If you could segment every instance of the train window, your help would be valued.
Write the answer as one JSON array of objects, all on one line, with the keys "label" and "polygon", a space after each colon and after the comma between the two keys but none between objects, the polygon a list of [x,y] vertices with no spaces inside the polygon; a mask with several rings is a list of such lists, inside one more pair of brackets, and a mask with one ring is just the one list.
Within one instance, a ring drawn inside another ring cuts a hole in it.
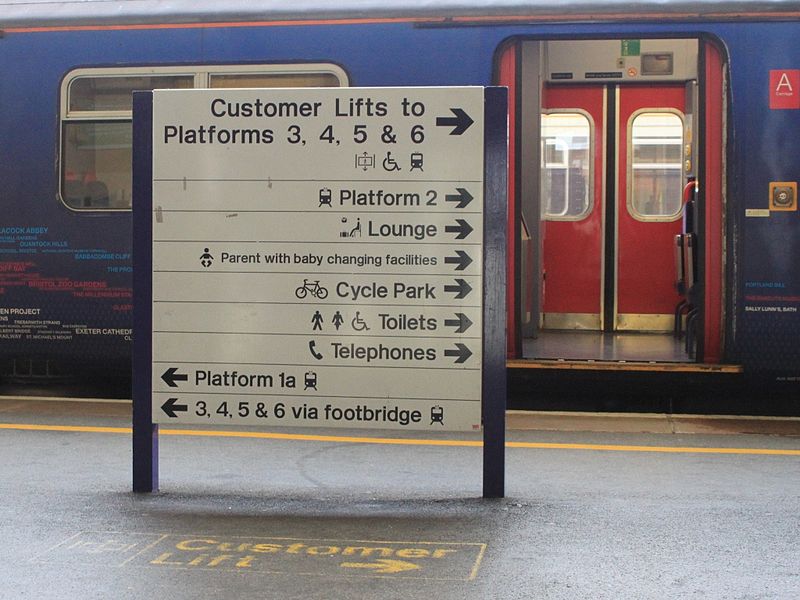
[{"label": "train window", "polygon": [[309,87],[338,87],[340,83],[338,78],[331,73],[295,74],[271,74],[244,73],[240,74],[210,74],[210,88],[251,88],[272,87],[276,88]]},{"label": "train window", "polygon": [[659,112],[648,110],[634,114],[631,120],[629,130],[628,191],[628,210],[634,218],[644,221],[672,221],[680,217],[682,206],[682,155],[684,126],[682,116],[673,112]]},{"label": "train window", "polygon": [[132,182],[131,173],[132,151],[132,91],[158,89],[272,87],[331,87],[347,85],[347,76],[339,66],[325,64],[294,64],[290,65],[218,65],[183,67],[140,67],[117,69],[77,69],[64,78],[61,95],[60,194],[67,207],[78,210],[129,210],[131,206]]},{"label": "train window", "polygon": [[62,198],[67,205],[73,208],[91,209],[116,208],[131,208],[131,196],[132,127],[130,122],[93,122],[77,121],[65,123],[62,134],[63,144]]},{"label": "train window", "polygon": [[541,121],[542,157],[542,217],[547,220],[579,220],[584,218],[591,212],[592,204],[591,184],[592,180],[592,124],[588,115],[577,112],[555,112],[542,114]]},{"label": "train window", "polygon": [[194,88],[194,75],[169,76],[149,75],[144,76],[116,77],[112,76],[96,77],[85,76],[76,78],[71,81],[69,92],[69,113],[84,111],[131,111],[132,94],[133,90],[148,90],[170,88]]}]

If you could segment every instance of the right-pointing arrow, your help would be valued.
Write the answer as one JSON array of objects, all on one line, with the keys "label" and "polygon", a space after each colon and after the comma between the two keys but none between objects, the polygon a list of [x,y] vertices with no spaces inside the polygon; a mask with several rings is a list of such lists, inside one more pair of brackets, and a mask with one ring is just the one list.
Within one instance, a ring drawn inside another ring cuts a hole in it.
[{"label": "right-pointing arrow", "polygon": [[340,563],[340,567],[347,568],[372,569],[374,573],[381,574],[386,574],[397,573],[412,570],[421,569],[419,565],[410,562],[391,559],[376,559],[375,563],[347,562]]},{"label": "right-pointing arrow", "polygon": [[470,116],[461,108],[450,108],[451,112],[453,116],[436,117],[436,125],[442,127],[453,127],[452,131],[449,132],[449,135],[454,135],[461,136],[474,122]]},{"label": "right-pointing arrow", "polygon": [[454,362],[458,364],[464,363],[472,354],[472,353],[467,346],[461,343],[456,343],[455,345],[457,349],[455,350],[448,349],[444,350],[444,356],[457,357],[457,358]]},{"label": "right-pointing arrow", "polygon": [[449,256],[444,258],[444,262],[447,264],[456,264],[455,270],[460,271],[464,270],[468,266],[474,261],[471,258],[465,251],[461,250],[456,250],[456,256]]},{"label": "right-pointing arrow", "polygon": [[454,333],[462,333],[466,331],[473,323],[465,314],[461,313],[455,313],[456,319],[445,319],[444,324],[447,326],[457,327]]},{"label": "right-pointing arrow", "polygon": [[462,209],[466,207],[473,200],[473,196],[464,188],[456,188],[457,194],[449,194],[445,195],[445,202],[457,202],[456,208]]},{"label": "right-pointing arrow", "polygon": [[472,287],[464,280],[459,278],[455,279],[456,285],[444,285],[444,291],[446,292],[455,293],[454,299],[463,299],[472,291]]},{"label": "right-pointing arrow", "polygon": [[469,223],[463,219],[456,219],[456,225],[445,225],[445,232],[457,234],[455,238],[456,240],[460,240],[466,238],[474,230]]}]

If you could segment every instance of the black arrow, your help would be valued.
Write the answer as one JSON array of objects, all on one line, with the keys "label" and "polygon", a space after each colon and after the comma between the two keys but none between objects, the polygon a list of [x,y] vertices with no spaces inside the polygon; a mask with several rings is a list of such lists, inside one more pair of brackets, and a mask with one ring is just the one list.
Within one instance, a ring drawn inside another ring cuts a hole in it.
[{"label": "black arrow", "polygon": [[456,208],[460,209],[464,208],[474,199],[472,195],[464,188],[456,188],[457,194],[451,194],[445,195],[445,202],[457,202]]},{"label": "black arrow", "polygon": [[469,329],[473,323],[467,316],[462,313],[455,313],[456,319],[445,319],[444,323],[446,327],[447,326],[451,326],[456,327],[455,333],[462,333]]},{"label": "black arrow", "polygon": [[461,108],[450,108],[451,112],[456,116],[452,117],[436,117],[436,126],[451,126],[455,128],[448,135],[462,135],[474,122],[468,114]]},{"label": "black arrow", "polygon": [[455,279],[457,285],[444,285],[444,292],[456,292],[455,299],[462,299],[466,297],[472,290],[471,286],[463,279]]},{"label": "black arrow", "polygon": [[188,374],[177,374],[177,368],[172,367],[168,369],[163,373],[161,377],[164,382],[170,387],[177,387],[176,381],[188,381]]},{"label": "black arrow", "polygon": [[457,350],[452,350],[448,349],[444,350],[444,356],[458,357],[455,361],[456,364],[460,364],[465,362],[472,354],[468,347],[461,343],[455,343]]},{"label": "black arrow", "polygon": [[455,264],[459,265],[454,270],[463,270],[473,262],[470,256],[465,252],[461,250],[456,251],[457,256],[445,257],[444,262],[447,264]]},{"label": "black arrow", "polygon": [[460,240],[466,238],[473,230],[473,229],[468,222],[462,219],[456,219],[457,225],[445,225],[445,232],[452,233],[457,233],[456,240]]},{"label": "black arrow", "polygon": [[188,412],[188,406],[186,405],[176,404],[178,398],[169,398],[161,407],[165,414],[166,414],[171,418],[177,418],[177,412]]}]

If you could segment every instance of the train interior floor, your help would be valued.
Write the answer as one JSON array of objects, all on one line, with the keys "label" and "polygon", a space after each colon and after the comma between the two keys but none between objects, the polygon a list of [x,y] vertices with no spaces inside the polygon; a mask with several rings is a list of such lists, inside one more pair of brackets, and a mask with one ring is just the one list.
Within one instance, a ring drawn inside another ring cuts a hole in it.
[{"label": "train interior floor", "polygon": [[680,339],[669,333],[654,333],[622,332],[608,333],[597,331],[567,331],[543,330],[538,332],[537,338],[526,338],[523,342],[523,358],[528,359],[546,359],[620,361],[689,362],[690,360],[685,350],[684,339]]}]

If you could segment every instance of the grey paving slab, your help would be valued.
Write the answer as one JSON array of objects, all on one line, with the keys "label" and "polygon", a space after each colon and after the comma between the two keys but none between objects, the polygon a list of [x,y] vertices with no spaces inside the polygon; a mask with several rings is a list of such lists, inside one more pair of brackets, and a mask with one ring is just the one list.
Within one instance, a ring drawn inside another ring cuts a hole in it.
[{"label": "grey paving slab", "polygon": [[[99,598],[349,598],[523,599],[628,598],[800,598],[800,455],[628,452],[631,446],[763,449],[783,452],[800,450],[799,438],[773,435],[684,435],[606,432],[513,431],[509,437],[516,442],[559,446],[508,448],[506,499],[481,500],[481,452],[479,447],[367,444],[307,440],[161,435],[161,492],[149,495],[131,494],[131,436],[121,433],[0,429],[0,598]],[[112,410],[65,404],[38,414],[38,423],[125,427],[127,417]],[[30,423],[38,412],[28,404],[0,412],[0,423]],[[377,431],[305,431],[343,436],[388,435]],[[617,445],[616,452],[585,448],[591,444]],[[479,436],[449,435],[451,441],[477,441]]]}]

